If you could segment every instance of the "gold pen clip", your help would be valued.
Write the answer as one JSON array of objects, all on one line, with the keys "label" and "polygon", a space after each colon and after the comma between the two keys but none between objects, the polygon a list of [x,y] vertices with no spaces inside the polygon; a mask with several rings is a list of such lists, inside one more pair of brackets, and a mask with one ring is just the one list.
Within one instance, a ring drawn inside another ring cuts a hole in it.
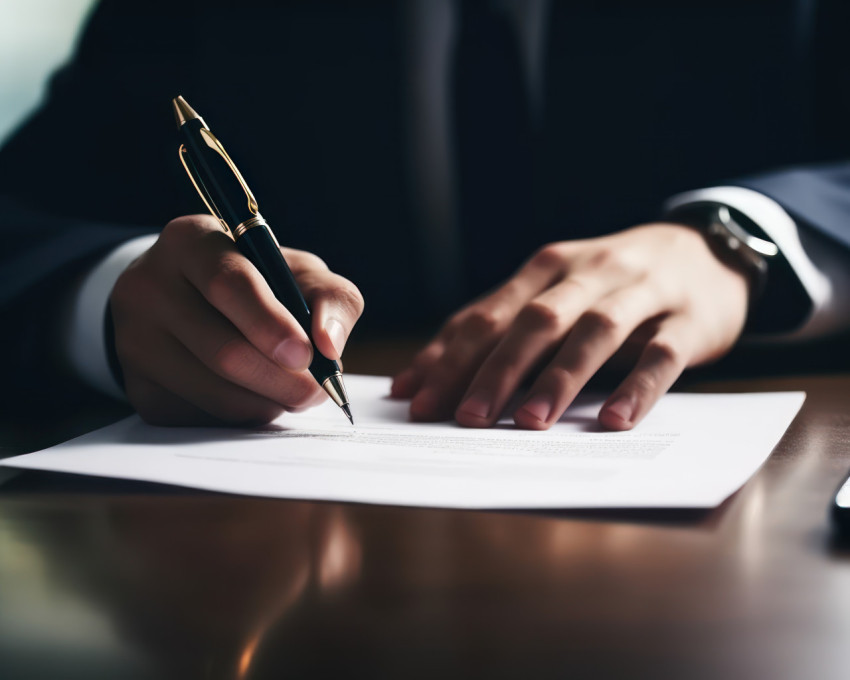
[{"label": "gold pen clip", "polygon": [[257,202],[238,169],[221,144],[211,131],[205,127],[201,127],[200,133],[207,145],[222,157],[231,170],[244,191],[247,198],[249,211],[255,216],[259,214]]},{"label": "gold pen clip", "polygon": [[197,173],[185,145],[181,144],[179,148],[179,158],[191,181],[202,200],[213,217],[217,218],[226,234],[235,240],[233,234],[216,207],[202,180]]}]

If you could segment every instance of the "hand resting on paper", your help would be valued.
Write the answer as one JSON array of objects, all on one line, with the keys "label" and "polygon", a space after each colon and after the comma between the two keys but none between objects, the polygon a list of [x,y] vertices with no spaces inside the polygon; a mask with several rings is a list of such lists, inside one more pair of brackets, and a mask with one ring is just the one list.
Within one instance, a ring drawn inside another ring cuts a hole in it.
[{"label": "hand resting on paper", "polygon": [[701,234],[692,228],[670,223],[651,223],[601,238],[553,243],[538,250],[515,275],[491,293],[469,304],[450,318],[439,333],[393,381],[393,397],[411,399],[410,413],[412,420],[429,421],[453,418],[466,427],[487,427],[493,425],[520,384],[533,377],[529,392],[513,416],[518,427],[544,430],[556,422],[591,377],[615,355],[628,361],[631,370],[603,405],[598,417],[603,427],[625,431],[639,422],[686,368],[714,360],[728,352],[741,333],[747,315],[750,283],[746,274],[719,261]]},{"label": "hand resting on paper", "polygon": [[[210,215],[182,216],[166,225],[154,246],[125,270],[114,287],[110,301],[115,333],[115,346],[129,400],[148,423],[166,425],[240,424],[269,422],[286,410],[300,410],[319,403],[327,396],[307,370],[312,358],[312,348],[304,331],[272,293],[265,281]],[[331,272],[319,258],[307,252],[283,248],[283,252],[313,312],[313,337],[319,350],[329,358],[338,359],[354,324],[363,310],[363,298],[354,284]]]}]

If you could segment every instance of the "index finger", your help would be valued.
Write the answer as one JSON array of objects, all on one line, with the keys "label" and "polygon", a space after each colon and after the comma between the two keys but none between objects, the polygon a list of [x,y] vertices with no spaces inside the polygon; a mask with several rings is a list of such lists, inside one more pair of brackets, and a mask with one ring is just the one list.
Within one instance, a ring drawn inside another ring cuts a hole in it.
[{"label": "index finger", "polygon": [[335,360],[340,358],[349,335],[364,309],[364,299],[358,288],[350,281],[343,277],[330,271],[321,259],[310,253],[286,249],[286,258],[311,311],[312,319],[312,337],[318,350],[325,356]]},{"label": "index finger", "polygon": [[312,361],[312,346],[305,332],[292,315],[276,297],[257,269],[236,248],[232,241],[221,232],[214,231],[199,235],[190,256],[182,259],[181,271],[188,281],[243,334],[245,338],[263,354],[283,367],[293,371],[303,371]]},{"label": "index finger", "polygon": [[419,417],[434,419],[445,410],[454,411],[457,402],[480,364],[480,358],[487,355],[525,304],[563,276],[566,269],[565,253],[558,243],[541,248],[509,279],[495,290],[462,309],[447,322],[434,340],[417,356],[412,365],[397,375],[392,386],[392,396],[399,398],[412,398]]}]

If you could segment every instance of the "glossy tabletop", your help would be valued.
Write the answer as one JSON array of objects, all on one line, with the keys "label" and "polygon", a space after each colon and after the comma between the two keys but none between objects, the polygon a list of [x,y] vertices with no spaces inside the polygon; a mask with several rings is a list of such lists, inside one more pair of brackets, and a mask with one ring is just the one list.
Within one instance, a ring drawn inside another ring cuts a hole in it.
[{"label": "glossy tabletop", "polygon": [[[805,389],[809,396],[800,414],[759,473],[719,508],[706,512],[474,512],[246,498],[134,483],[27,472],[0,486],[0,678],[147,678],[430,677],[731,678],[850,678],[850,551],[831,533],[827,512],[831,496],[850,463],[850,374],[701,384],[696,389],[728,391]],[[6,453],[25,445],[27,437],[8,424],[2,434]]]}]

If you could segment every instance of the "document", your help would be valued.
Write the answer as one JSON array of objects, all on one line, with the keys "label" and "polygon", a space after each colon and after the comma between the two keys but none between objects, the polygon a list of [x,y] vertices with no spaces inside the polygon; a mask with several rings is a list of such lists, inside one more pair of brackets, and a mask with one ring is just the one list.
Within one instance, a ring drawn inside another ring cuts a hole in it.
[{"label": "document", "polygon": [[137,415],[52,448],[0,461],[4,466],[149,481],[232,493],[272,497],[455,508],[704,508],[716,506],[743,484],[767,458],[805,400],[802,392],[743,394],[667,394],[632,432],[610,432],[600,429],[595,419],[603,399],[582,398],[547,432],[518,430],[507,417],[488,430],[466,429],[452,423],[422,424],[407,421],[408,403],[389,399],[389,377],[345,376],[355,420],[353,428],[332,402],[303,413],[285,414],[270,425],[254,429],[163,428],[146,425]]}]

